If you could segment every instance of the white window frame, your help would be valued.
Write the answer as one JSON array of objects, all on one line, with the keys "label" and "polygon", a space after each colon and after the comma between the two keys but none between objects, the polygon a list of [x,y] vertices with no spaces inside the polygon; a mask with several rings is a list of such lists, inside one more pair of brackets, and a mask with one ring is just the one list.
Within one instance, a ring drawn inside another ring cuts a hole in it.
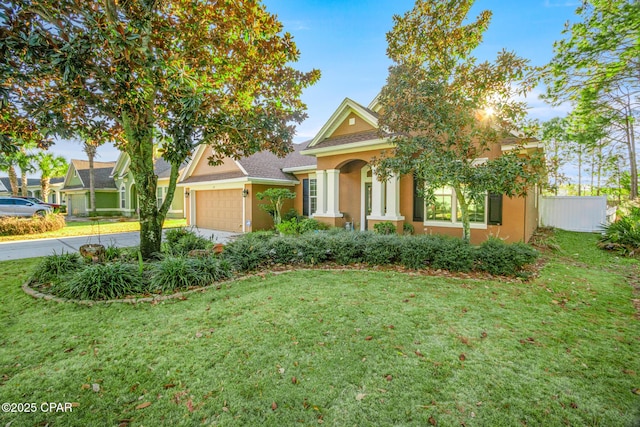
[{"label": "white window frame", "polygon": [[[316,213],[317,209],[317,180],[314,176],[313,179],[310,175],[309,180],[309,195],[308,200],[309,205],[308,208],[309,216],[312,217]],[[313,192],[312,190],[313,187]]]},{"label": "white window frame", "polygon": [[[447,187],[451,189],[451,220],[449,221],[428,220],[429,205],[425,200],[425,207],[424,205],[425,218],[424,225],[433,227],[462,228],[463,226],[462,222],[457,221],[458,205],[456,194],[452,187]],[[476,222],[470,221],[470,227],[473,229],[487,229],[488,203],[488,195],[485,193],[484,200],[484,218],[483,222]]]},{"label": "white window frame", "polygon": [[120,209],[126,209],[126,188],[124,184],[122,184],[119,191],[120,195]]}]

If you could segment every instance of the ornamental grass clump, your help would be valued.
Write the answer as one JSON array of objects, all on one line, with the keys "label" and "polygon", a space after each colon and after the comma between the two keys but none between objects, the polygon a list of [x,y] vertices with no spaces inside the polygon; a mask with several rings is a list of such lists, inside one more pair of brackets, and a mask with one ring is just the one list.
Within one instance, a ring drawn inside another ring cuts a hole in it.
[{"label": "ornamental grass clump", "polygon": [[56,282],[51,289],[52,293],[65,298],[81,300],[110,300],[144,292],[145,290],[143,278],[138,269],[137,265],[117,261],[103,264],[91,264],[62,280]]},{"label": "ornamental grass clump", "polygon": [[44,257],[37,266],[31,276],[31,282],[42,284],[53,283],[59,282],[69,274],[78,271],[86,265],[78,253],[64,253],[56,254]]},{"label": "ornamental grass clump", "polygon": [[35,216],[27,218],[15,217],[8,217],[0,218],[0,236],[26,235],[42,233],[50,231],[56,231],[65,227],[65,219],[63,215],[57,214],[48,214],[43,216]]},{"label": "ornamental grass clump", "polygon": [[149,270],[150,278],[149,286],[151,291],[162,293],[170,293],[179,290],[185,290],[191,287],[204,286],[210,284],[213,280],[213,275],[209,268],[204,265],[201,258],[195,258],[168,256],[163,259],[152,264]]}]

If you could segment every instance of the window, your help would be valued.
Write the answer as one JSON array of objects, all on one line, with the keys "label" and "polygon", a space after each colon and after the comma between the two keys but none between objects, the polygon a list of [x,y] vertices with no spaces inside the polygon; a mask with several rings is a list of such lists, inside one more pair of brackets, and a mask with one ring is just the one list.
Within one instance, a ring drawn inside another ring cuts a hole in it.
[{"label": "window", "polygon": [[[444,187],[434,191],[434,201],[426,206],[426,221],[431,222],[439,222],[443,224],[447,224],[460,225],[462,221],[462,213],[454,190],[450,187]],[[487,224],[487,199],[486,197],[479,203],[470,203],[469,208],[469,218],[471,223],[480,224]]]},{"label": "window", "polygon": [[317,179],[303,179],[303,216],[310,216],[317,211]]},{"label": "window", "polygon": [[121,209],[125,209],[126,205],[126,190],[124,185],[122,185],[120,189],[120,203]]},{"label": "window", "polygon": [[157,187],[156,193],[157,203],[158,208],[160,208],[163,202],[164,198],[163,196],[164,192],[164,187]]},{"label": "window", "polygon": [[427,221],[440,221],[451,222],[452,218],[453,196],[453,190],[449,187],[445,187],[436,190],[434,193],[434,203],[427,206]]}]

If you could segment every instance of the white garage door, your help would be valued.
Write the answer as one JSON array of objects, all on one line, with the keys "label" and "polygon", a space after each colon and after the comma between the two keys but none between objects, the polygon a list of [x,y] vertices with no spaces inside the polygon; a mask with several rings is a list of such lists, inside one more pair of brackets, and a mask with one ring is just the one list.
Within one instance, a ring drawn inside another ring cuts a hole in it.
[{"label": "white garage door", "polygon": [[238,232],[242,232],[242,208],[243,198],[241,189],[232,189],[230,190],[215,190],[197,191],[196,198],[196,225],[200,228]]},{"label": "white garage door", "polygon": [[86,206],[86,196],[83,194],[70,194],[67,200],[68,210],[73,216],[79,215],[83,215],[87,213]]}]

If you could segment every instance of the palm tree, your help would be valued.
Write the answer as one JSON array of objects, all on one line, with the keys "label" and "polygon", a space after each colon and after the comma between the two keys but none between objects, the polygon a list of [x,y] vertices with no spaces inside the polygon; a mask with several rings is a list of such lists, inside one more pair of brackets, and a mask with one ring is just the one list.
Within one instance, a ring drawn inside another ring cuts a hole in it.
[{"label": "palm tree", "polygon": [[60,177],[65,175],[68,168],[68,164],[65,158],[61,156],[55,156],[51,153],[40,151],[35,155],[35,162],[41,173],[40,183],[41,185],[41,199],[47,201],[50,190],[50,179],[56,177]]},{"label": "palm tree", "polygon": [[0,170],[8,172],[12,194],[15,196],[18,196],[19,188],[16,170],[17,158],[16,151],[11,153],[0,153]]},{"label": "palm tree", "polygon": [[28,183],[27,174],[35,171],[33,164],[33,154],[27,150],[34,147],[30,144],[25,144],[20,146],[20,150],[16,154],[16,162],[21,172],[21,195],[24,197],[28,196]]}]

